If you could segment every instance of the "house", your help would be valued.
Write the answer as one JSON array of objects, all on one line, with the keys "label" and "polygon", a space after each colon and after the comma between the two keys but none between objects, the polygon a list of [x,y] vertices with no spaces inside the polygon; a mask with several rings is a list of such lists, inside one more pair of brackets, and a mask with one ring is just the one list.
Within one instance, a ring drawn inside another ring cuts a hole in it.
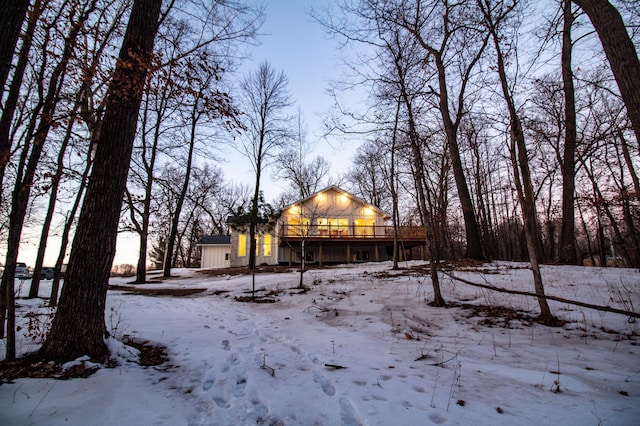
[{"label": "house", "polygon": [[[394,229],[388,222],[390,218],[385,212],[336,186],[330,186],[304,199],[284,207],[278,222],[278,261],[282,264],[291,264],[299,263],[303,255],[306,263],[314,263],[321,266],[327,263],[345,263],[392,260],[393,252]],[[413,247],[423,247],[425,243],[425,228],[404,226],[398,229],[400,242],[405,253],[409,253]]]},{"label": "house", "polygon": [[209,235],[203,237],[198,244],[201,248],[201,268],[209,269],[214,268],[226,268],[230,267],[231,241],[231,235]]},{"label": "house", "polygon": [[[389,223],[389,214],[336,186],[332,185],[306,198],[284,207],[276,221],[262,219],[258,225],[256,235],[256,265],[290,265],[299,264],[303,258],[307,264],[331,264],[392,260],[393,252],[394,228]],[[203,268],[223,267],[221,253],[225,252],[224,265],[232,267],[249,266],[249,225],[236,223],[235,218],[231,216],[228,220],[230,231],[227,242],[207,243],[208,239],[216,236],[205,237],[201,242]],[[425,229],[419,226],[402,226],[397,229],[402,252],[402,259],[410,258],[412,253],[423,253],[425,242]]]},{"label": "house", "polygon": [[[275,237],[274,227],[269,224],[267,220],[260,220],[256,230],[256,249],[255,265],[274,265],[278,264],[277,238]],[[245,225],[240,227],[234,225],[232,217],[227,220],[231,230],[231,254],[230,267],[244,267],[249,265],[250,240],[249,235],[249,226]]]}]

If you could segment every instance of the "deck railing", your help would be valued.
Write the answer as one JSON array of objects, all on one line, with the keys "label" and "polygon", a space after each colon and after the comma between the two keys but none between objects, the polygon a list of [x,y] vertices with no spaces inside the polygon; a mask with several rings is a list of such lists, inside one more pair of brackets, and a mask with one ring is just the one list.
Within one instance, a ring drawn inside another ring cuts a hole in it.
[{"label": "deck railing", "polygon": [[[339,239],[352,239],[356,238],[369,239],[393,239],[395,229],[391,226],[375,226],[371,225],[367,226],[354,225],[344,226],[318,225],[295,225],[285,224],[280,227],[280,238],[316,238]],[[424,228],[419,226],[399,226],[398,231],[399,239],[424,239],[426,236]]]}]

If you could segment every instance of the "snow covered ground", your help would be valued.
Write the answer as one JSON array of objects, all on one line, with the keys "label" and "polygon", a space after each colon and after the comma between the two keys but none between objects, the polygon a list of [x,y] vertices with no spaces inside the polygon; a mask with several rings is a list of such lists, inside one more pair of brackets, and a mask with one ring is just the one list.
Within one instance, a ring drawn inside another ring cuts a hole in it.
[{"label": "snow covered ground", "polygon": [[[627,317],[550,301],[553,313],[567,322],[563,327],[551,328],[528,321],[539,313],[534,298],[497,293],[469,286],[442,276],[443,296],[452,306],[438,309],[427,304],[432,296],[430,280],[409,271],[391,271],[389,262],[307,271],[304,279],[310,290],[302,295],[295,291],[299,275],[295,272],[257,274],[255,287],[274,294],[275,304],[240,303],[234,299],[252,286],[250,276],[208,276],[196,270],[176,270],[177,277],[160,283],[129,287],[149,289],[205,289],[187,296],[137,295],[121,290],[109,290],[106,321],[116,337],[127,335],[166,346],[170,361],[157,367],[141,367],[123,353],[116,368],[102,368],[85,380],[21,379],[0,385],[0,425],[367,425],[640,425],[640,349],[638,345],[638,322],[629,322]],[[635,270],[544,266],[543,276],[548,294],[623,309],[640,308],[640,273]],[[454,272],[463,279],[532,292],[531,274],[524,264],[496,262]],[[43,300],[18,299],[20,313],[42,309]],[[18,344],[21,354],[38,348],[22,330]],[[112,284],[128,285],[126,279],[112,279]],[[500,306],[507,309],[479,309],[483,305]],[[40,294],[49,292],[45,284]]]}]

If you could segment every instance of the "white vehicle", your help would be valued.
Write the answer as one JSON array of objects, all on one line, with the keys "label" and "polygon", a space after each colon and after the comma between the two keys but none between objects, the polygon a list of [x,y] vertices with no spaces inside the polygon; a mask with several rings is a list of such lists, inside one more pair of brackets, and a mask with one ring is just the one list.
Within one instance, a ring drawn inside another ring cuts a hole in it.
[{"label": "white vehicle", "polygon": [[23,279],[30,278],[30,272],[28,267],[25,263],[21,262],[16,262],[15,278],[17,278]]}]

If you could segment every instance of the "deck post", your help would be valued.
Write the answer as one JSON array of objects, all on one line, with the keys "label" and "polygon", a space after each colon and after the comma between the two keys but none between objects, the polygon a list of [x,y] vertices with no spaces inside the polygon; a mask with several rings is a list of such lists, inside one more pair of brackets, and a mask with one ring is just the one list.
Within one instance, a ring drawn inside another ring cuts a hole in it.
[{"label": "deck post", "polygon": [[319,266],[322,267],[323,265],[323,248],[322,241],[319,242],[318,254],[318,258]]},{"label": "deck post", "polygon": [[346,247],[346,260],[347,264],[351,263],[351,255],[350,244],[351,243],[347,242]]}]

